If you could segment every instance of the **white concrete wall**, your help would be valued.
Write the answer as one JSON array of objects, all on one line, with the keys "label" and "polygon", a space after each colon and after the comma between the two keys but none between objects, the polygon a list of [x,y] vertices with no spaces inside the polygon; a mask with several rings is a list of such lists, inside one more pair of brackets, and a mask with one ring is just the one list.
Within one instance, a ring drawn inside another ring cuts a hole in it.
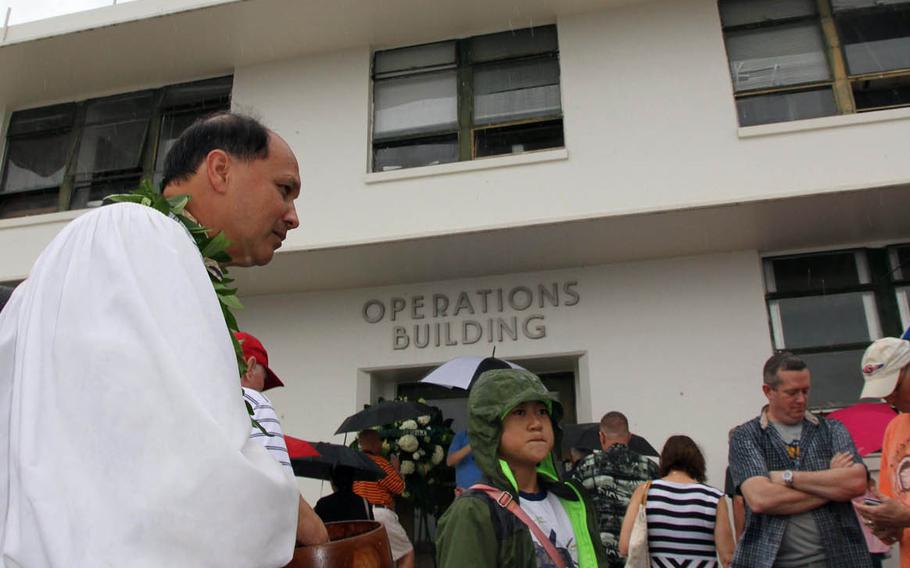
[{"label": "white concrete wall", "polygon": [[[728,429],[756,415],[762,404],[760,367],[771,352],[758,255],[752,252],[618,264],[532,274],[520,274],[377,289],[245,298],[246,308],[239,314],[241,326],[257,335],[269,350],[270,364],[288,386],[270,392],[288,433],[306,439],[342,441],[332,434],[342,420],[371,399],[363,379],[363,369],[436,364],[460,355],[487,355],[493,345],[482,340],[473,346],[392,349],[392,327],[399,323],[411,327],[415,322],[401,313],[402,321],[368,324],[361,315],[365,301],[403,296],[425,295],[428,307],[432,293],[446,293],[454,300],[461,290],[470,292],[479,311],[473,291],[576,280],[580,301],[575,306],[532,308],[518,313],[508,309],[500,316],[542,314],[547,328],[546,339],[497,342],[497,357],[514,358],[582,353],[577,390],[579,421],[597,421],[604,412],[617,408],[628,415],[633,430],[649,439],[659,450],[667,435],[686,432],[699,442],[707,455],[711,483],[723,485]],[[427,307],[422,322],[450,321],[458,324],[466,318],[484,320],[483,315],[436,318]],[[308,498],[319,497],[319,483],[302,483]]]}]

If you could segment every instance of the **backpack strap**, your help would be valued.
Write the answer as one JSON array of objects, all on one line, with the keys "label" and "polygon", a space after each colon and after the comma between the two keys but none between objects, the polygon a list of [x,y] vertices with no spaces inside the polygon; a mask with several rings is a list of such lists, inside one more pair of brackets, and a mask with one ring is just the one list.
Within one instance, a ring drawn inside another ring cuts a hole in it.
[{"label": "backpack strap", "polygon": [[469,488],[473,490],[478,490],[485,493],[497,504],[510,512],[525,524],[537,539],[557,568],[566,568],[564,560],[553,544],[540,528],[527,514],[519,505],[509,492],[495,488],[491,486],[483,484],[475,484]]}]

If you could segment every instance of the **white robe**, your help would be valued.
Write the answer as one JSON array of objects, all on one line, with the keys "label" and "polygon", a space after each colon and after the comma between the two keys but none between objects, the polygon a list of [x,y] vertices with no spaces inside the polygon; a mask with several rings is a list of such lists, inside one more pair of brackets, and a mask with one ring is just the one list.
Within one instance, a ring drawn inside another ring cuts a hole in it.
[{"label": "white robe", "polygon": [[218,302],[195,244],[180,223],[140,204],[117,204],[93,211],[70,223],[40,256],[27,280],[15,291],[0,320],[0,567],[229,567],[282,566],[291,560],[294,545],[299,493],[293,481],[258,442],[250,440],[250,421],[242,397],[236,358]]}]

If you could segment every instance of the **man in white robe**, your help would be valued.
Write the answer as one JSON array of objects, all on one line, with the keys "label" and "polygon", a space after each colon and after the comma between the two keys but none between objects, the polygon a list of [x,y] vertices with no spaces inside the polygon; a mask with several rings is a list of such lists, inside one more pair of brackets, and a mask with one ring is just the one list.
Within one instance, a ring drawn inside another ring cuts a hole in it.
[{"label": "man in white robe", "polygon": [[[238,367],[229,332],[200,253],[188,232],[178,221],[142,204],[122,203],[89,212],[70,223],[41,254],[27,280],[17,288],[0,316],[0,567],[227,567],[282,566],[291,560],[295,542],[313,543],[326,541],[325,526],[309,522],[312,512],[301,498],[294,481],[250,434],[250,422],[238,382]],[[299,226],[294,200],[301,189],[297,161],[286,142],[251,119],[227,113],[192,126],[173,147],[166,164],[165,196],[191,195],[187,209],[202,225],[227,234],[233,265],[267,264],[289,230]]]}]

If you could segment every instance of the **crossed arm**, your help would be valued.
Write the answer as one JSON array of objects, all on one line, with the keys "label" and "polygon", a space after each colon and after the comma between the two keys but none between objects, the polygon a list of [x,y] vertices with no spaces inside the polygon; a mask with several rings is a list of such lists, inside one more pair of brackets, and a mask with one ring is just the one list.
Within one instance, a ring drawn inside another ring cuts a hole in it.
[{"label": "crossed arm", "polygon": [[794,471],[792,488],[783,483],[783,471],[770,471],[768,477],[755,476],[746,480],[741,487],[744,498],[754,512],[759,514],[792,515],[812,510],[821,506],[830,501],[844,502],[865,493],[866,475],[864,466],[853,462],[852,456],[847,453],[838,453],[832,458],[831,469],[816,471]]}]

